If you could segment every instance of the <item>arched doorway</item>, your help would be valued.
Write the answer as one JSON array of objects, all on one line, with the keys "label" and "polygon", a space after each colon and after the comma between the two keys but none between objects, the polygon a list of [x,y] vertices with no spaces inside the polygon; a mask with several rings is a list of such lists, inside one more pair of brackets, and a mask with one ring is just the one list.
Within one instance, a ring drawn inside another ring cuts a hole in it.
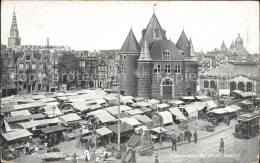
[{"label": "arched doorway", "polygon": [[208,81],[204,81],[204,88],[209,88],[209,82]]},{"label": "arched doorway", "polygon": [[246,91],[252,91],[252,83],[251,82],[247,82],[246,87]]},{"label": "arched doorway", "polygon": [[239,82],[238,85],[238,90],[244,91],[245,89],[245,84],[243,82]]},{"label": "arched doorway", "polygon": [[236,90],[236,83],[234,82],[230,82],[230,92],[233,92],[231,91]]},{"label": "arched doorway", "polygon": [[210,81],[210,88],[216,89],[216,86],[215,81],[211,80],[213,81]]},{"label": "arched doorway", "polygon": [[163,80],[162,85],[162,98],[165,99],[172,99],[172,95],[173,91],[172,92],[173,88],[173,81],[169,78],[167,78]]}]

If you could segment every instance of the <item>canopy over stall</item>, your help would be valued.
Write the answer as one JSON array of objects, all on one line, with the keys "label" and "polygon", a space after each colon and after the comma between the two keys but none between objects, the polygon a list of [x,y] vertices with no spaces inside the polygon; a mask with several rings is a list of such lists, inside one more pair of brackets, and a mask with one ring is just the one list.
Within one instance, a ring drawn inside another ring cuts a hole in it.
[{"label": "canopy over stall", "polygon": [[101,127],[103,128],[96,129],[97,134],[101,135],[99,136],[103,136],[107,135],[112,134],[112,131],[106,127]]},{"label": "canopy over stall", "polygon": [[[121,133],[120,135],[122,136],[129,135],[133,133],[134,133],[134,128],[130,125],[126,123],[122,122],[124,123],[120,123],[120,133]],[[111,125],[107,126],[113,133],[118,134],[118,124],[113,124],[115,125]]]},{"label": "canopy over stall", "polygon": [[13,106],[14,110],[22,110],[34,107],[29,103],[30,104],[25,104],[15,105]]},{"label": "canopy over stall", "polygon": [[60,123],[62,123],[60,119],[57,117],[55,118],[49,119],[37,120],[28,122],[18,123],[25,129],[31,128],[44,125],[46,125]]},{"label": "canopy over stall", "polygon": [[11,112],[12,117],[13,116],[19,116],[23,115],[24,116],[31,115],[31,113],[27,110],[19,110],[21,111],[17,111]]},{"label": "canopy over stall", "polygon": [[198,111],[195,107],[194,105],[189,105],[185,107],[184,108],[188,114],[188,116],[189,118],[198,117]]},{"label": "canopy over stall", "polygon": [[203,109],[207,106],[206,102],[195,102],[190,105],[192,105],[199,111]]},{"label": "canopy over stall", "polygon": [[215,104],[213,100],[209,101],[206,101],[207,110],[210,110],[218,107],[219,106]]},{"label": "canopy over stall", "polygon": [[144,113],[140,110],[138,109],[135,109],[126,111],[129,115],[134,115],[140,114]]},{"label": "canopy over stall", "polygon": [[62,122],[69,123],[76,122],[82,120],[76,113],[69,113],[71,114],[67,114],[59,117]]},{"label": "canopy over stall", "polygon": [[176,119],[181,120],[187,121],[186,117],[185,117],[181,111],[176,107],[174,108],[170,108],[169,110],[175,117],[176,115]]},{"label": "canopy over stall", "polygon": [[200,101],[204,101],[203,102],[212,100],[213,99],[209,96],[201,95],[199,96],[195,96],[196,99]]},{"label": "canopy over stall", "polygon": [[155,132],[159,134],[164,133],[167,131],[165,128],[161,127],[155,127],[157,128],[150,129],[150,130]]},{"label": "canopy over stall", "polygon": [[59,108],[55,105],[51,106],[52,105],[48,105],[43,108],[44,109],[44,113],[47,115],[49,116],[47,117],[53,117],[61,115],[63,115],[63,114]]},{"label": "canopy over stall", "polygon": [[225,96],[229,96],[230,94],[230,89],[219,89],[219,95],[222,96],[220,95]]},{"label": "canopy over stall", "polygon": [[173,122],[172,114],[168,111],[164,111],[162,112],[158,112],[158,113],[163,119],[162,125],[163,124],[168,124]]},{"label": "canopy over stall", "polygon": [[149,107],[152,105],[150,103],[146,102],[140,102],[136,103],[133,103],[132,106],[135,107]]},{"label": "canopy over stall", "polygon": [[239,102],[245,105],[251,105],[252,103],[252,102],[248,100],[243,100],[245,101],[241,101]]},{"label": "canopy over stall", "polygon": [[238,111],[242,109],[240,106],[234,105],[230,105],[230,107],[231,107],[236,111]]},{"label": "canopy over stall", "polygon": [[54,125],[56,126],[52,126],[41,129],[41,130],[44,134],[48,134],[56,132],[58,132],[66,130],[66,128],[60,125]]},{"label": "canopy over stall", "polygon": [[155,105],[160,103],[160,101],[155,99],[150,99],[152,100],[148,100],[148,103],[152,105]]},{"label": "canopy over stall", "polygon": [[58,100],[54,98],[44,98],[39,100],[43,101],[42,102],[46,103],[50,102],[54,102]]},{"label": "canopy over stall", "polygon": [[154,106],[159,109],[164,109],[168,107],[169,107],[171,106],[165,103],[161,103],[163,104],[158,104]]},{"label": "canopy over stall", "polygon": [[95,99],[95,102],[100,105],[103,104],[105,104],[107,102],[102,98],[98,99]]},{"label": "canopy over stall", "polygon": [[33,95],[31,98],[35,100],[43,99],[47,98],[43,95]]},{"label": "canopy over stall", "polygon": [[32,133],[25,129],[20,129],[22,130],[17,130],[12,132],[2,133],[3,137],[7,140],[5,141],[10,141],[26,137],[34,135]]},{"label": "canopy over stall", "polygon": [[151,119],[148,117],[144,115],[134,115],[133,117],[145,125],[149,128],[151,127],[153,122],[152,119]]},{"label": "canopy over stall", "polygon": [[209,113],[222,114],[227,113],[227,111],[221,108],[217,108],[219,109],[214,109],[208,112],[211,112]]},{"label": "canopy over stall", "polygon": [[240,94],[242,95],[241,96],[245,98],[249,97],[253,97],[251,96],[256,97],[257,95],[257,93],[253,92],[244,92]]},{"label": "canopy over stall", "polygon": [[174,105],[178,105],[185,104],[183,101],[179,100],[171,100],[173,101],[169,101],[168,103]]},{"label": "canopy over stall", "polygon": [[125,118],[120,118],[121,122],[123,122],[127,123],[132,126],[135,127],[133,126],[138,126],[142,124],[136,119],[132,117],[123,117]]},{"label": "canopy over stall", "polygon": [[84,100],[83,102],[79,102],[71,103],[70,105],[75,109],[82,112],[89,110],[90,110],[90,106],[87,106]]},{"label": "canopy over stall", "polygon": [[107,112],[106,113],[98,114],[96,116],[100,122],[101,121],[102,123],[113,122],[111,121],[116,121],[116,118],[112,116],[112,115]]},{"label": "canopy over stall", "polygon": [[231,113],[237,111],[233,108],[229,106],[224,107],[226,108],[221,108],[223,109],[229,113]]},{"label": "canopy over stall", "polygon": [[152,109],[145,107],[139,107],[138,109],[142,111],[144,113],[151,112],[152,110]]},{"label": "canopy over stall", "polygon": [[[118,106],[113,106],[111,107],[104,108],[110,113],[114,115],[117,114],[118,114]],[[120,112],[124,112],[130,110],[134,109],[126,105],[120,105]]]}]

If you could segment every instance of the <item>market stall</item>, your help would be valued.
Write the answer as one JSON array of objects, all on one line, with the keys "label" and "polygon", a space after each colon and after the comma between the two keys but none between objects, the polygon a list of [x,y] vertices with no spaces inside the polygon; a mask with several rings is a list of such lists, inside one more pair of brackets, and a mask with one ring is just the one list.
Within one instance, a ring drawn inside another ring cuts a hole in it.
[{"label": "market stall", "polygon": [[120,121],[123,122],[124,122],[130,125],[135,128],[141,125],[142,125],[138,120],[133,117],[123,117],[125,118],[120,118]]},{"label": "market stall", "polygon": [[144,115],[134,115],[133,117],[142,123],[149,128],[151,128],[153,123],[152,119],[151,119],[148,117]]},{"label": "market stall", "polygon": [[99,142],[98,140],[98,143],[101,147],[101,145],[104,146],[108,143],[111,144],[111,137],[113,132],[111,130],[106,127],[101,127],[103,128],[96,129],[96,133],[101,136],[100,137],[99,141],[100,140]]},{"label": "market stall", "polygon": [[218,107],[219,106],[215,104],[213,100],[209,101],[206,101],[207,111],[214,109]]},{"label": "market stall", "polygon": [[79,121],[80,122],[82,119],[75,113],[69,113],[71,114],[62,115],[64,116],[59,116],[59,119],[65,124],[69,126],[73,126],[74,124],[74,128],[76,123],[77,125]]},{"label": "market stall", "polygon": [[168,111],[164,111],[162,112],[158,112],[158,113],[162,118],[163,119],[162,123],[163,125],[170,124],[173,122],[172,114]]},{"label": "market stall", "polygon": [[174,116],[174,120],[175,120],[179,121],[179,124],[181,120],[182,121],[187,121],[187,119],[179,109],[180,108],[174,107],[176,108],[170,108],[169,110],[172,114]]},{"label": "market stall", "polygon": [[200,101],[204,102],[212,100],[212,97],[203,95],[198,95],[200,96],[196,96],[194,97],[198,100],[196,101]]},{"label": "market stall", "polygon": [[190,118],[198,118],[198,111],[195,107],[194,105],[187,105],[189,106],[185,106],[183,109],[187,112],[185,114],[187,113],[187,117]]},{"label": "market stall", "polygon": [[154,106],[155,110],[157,110],[157,113],[159,110],[159,112],[163,111],[167,111],[165,110],[170,107],[170,105],[165,103],[161,103],[163,104],[158,104]]},{"label": "market stall", "polygon": [[134,110],[129,110],[125,112],[132,116],[133,115],[142,114],[143,112],[139,109],[132,109]]},{"label": "market stall", "polygon": [[[128,140],[128,138],[130,138],[135,131],[133,127],[132,126],[128,124],[123,122],[124,123],[120,123],[120,137],[122,138],[121,140],[122,142],[126,140]],[[113,139],[116,140],[117,140],[118,130],[118,124],[113,124],[115,125],[110,125],[106,127],[111,130],[113,133]]]},{"label": "market stall", "polygon": [[182,105],[186,104],[182,101],[180,100],[171,100],[173,101],[169,101],[168,104],[169,104],[173,107],[177,107],[181,105]]}]

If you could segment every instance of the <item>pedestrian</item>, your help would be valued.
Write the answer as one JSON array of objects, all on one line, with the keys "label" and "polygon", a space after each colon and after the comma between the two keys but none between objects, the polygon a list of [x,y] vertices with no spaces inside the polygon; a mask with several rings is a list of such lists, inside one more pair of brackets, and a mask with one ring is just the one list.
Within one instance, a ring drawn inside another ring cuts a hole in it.
[{"label": "pedestrian", "polygon": [[172,145],[172,152],[174,148],[176,152],[177,150],[177,144],[176,146],[177,141],[175,137],[175,135],[171,137]]},{"label": "pedestrian", "polygon": [[184,135],[184,141],[186,141],[188,134],[187,130],[185,130]]},{"label": "pedestrian", "polygon": [[53,143],[51,139],[49,139],[47,143],[47,147],[49,147],[49,148],[53,146]]},{"label": "pedestrian", "polygon": [[28,141],[26,144],[26,155],[29,154],[30,143]]},{"label": "pedestrian", "polygon": [[155,159],[155,163],[159,163],[158,156],[158,154],[156,154]]},{"label": "pedestrian", "polygon": [[187,133],[187,137],[189,144],[191,140],[191,135],[192,135],[190,131],[188,129]]},{"label": "pedestrian", "polygon": [[159,139],[159,147],[162,147],[162,134],[160,134]]},{"label": "pedestrian", "polygon": [[220,147],[219,152],[225,153],[224,152],[224,142],[223,138],[221,138],[220,145]]},{"label": "pedestrian", "polygon": [[75,152],[74,155],[72,157],[72,163],[77,163],[77,156]]},{"label": "pedestrian", "polygon": [[194,135],[194,142],[197,143],[197,140],[198,136],[196,130],[195,131],[193,135]]}]

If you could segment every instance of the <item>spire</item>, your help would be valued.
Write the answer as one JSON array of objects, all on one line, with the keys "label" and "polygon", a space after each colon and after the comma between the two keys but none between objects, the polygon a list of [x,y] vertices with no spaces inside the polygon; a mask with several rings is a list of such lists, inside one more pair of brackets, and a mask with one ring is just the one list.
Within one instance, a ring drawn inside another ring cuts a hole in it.
[{"label": "spire", "polygon": [[[148,44],[148,47],[153,41],[158,40],[167,40],[166,36],[165,35],[166,33],[162,28],[154,12],[146,28],[145,33],[144,35]],[[143,37],[140,41],[141,46],[142,45],[144,40],[144,39]]]},{"label": "spire", "polygon": [[142,46],[141,52],[139,56],[139,60],[138,58],[139,61],[147,60],[151,60],[150,53],[149,52],[148,45],[146,39],[144,39],[144,42]]},{"label": "spire", "polygon": [[120,51],[120,52],[131,53],[139,53],[141,48],[140,47],[132,30],[131,28],[126,39]]},{"label": "spire", "polygon": [[191,37],[190,39],[187,51],[187,55],[186,56],[188,60],[198,60],[196,58],[196,54],[195,54],[193,45]]},{"label": "spire", "polygon": [[13,16],[12,20],[12,24],[17,24],[16,16],[15,11],[15,6],[14,8]]},{"label": "spire", "polygon": [[227,50],[227,48],[224,42],[224,41],[223,39],[221,46],[221,51]]},{"label": "spire", "polygon": [[185,55],[187,50],[187,49],[189,45],[189,42],[185,33],[184,30],[183,30],[176,44],[177,48],[183,52]]},{"label": "spire", "polygon": [[48,48],[49,45],[49,37],[47,37],[47,43],[46,44]]},{"label": "spire", "polygon": [[157,4],[154,4],[153,9],[153,14],[155,14],[155,8]]}]

